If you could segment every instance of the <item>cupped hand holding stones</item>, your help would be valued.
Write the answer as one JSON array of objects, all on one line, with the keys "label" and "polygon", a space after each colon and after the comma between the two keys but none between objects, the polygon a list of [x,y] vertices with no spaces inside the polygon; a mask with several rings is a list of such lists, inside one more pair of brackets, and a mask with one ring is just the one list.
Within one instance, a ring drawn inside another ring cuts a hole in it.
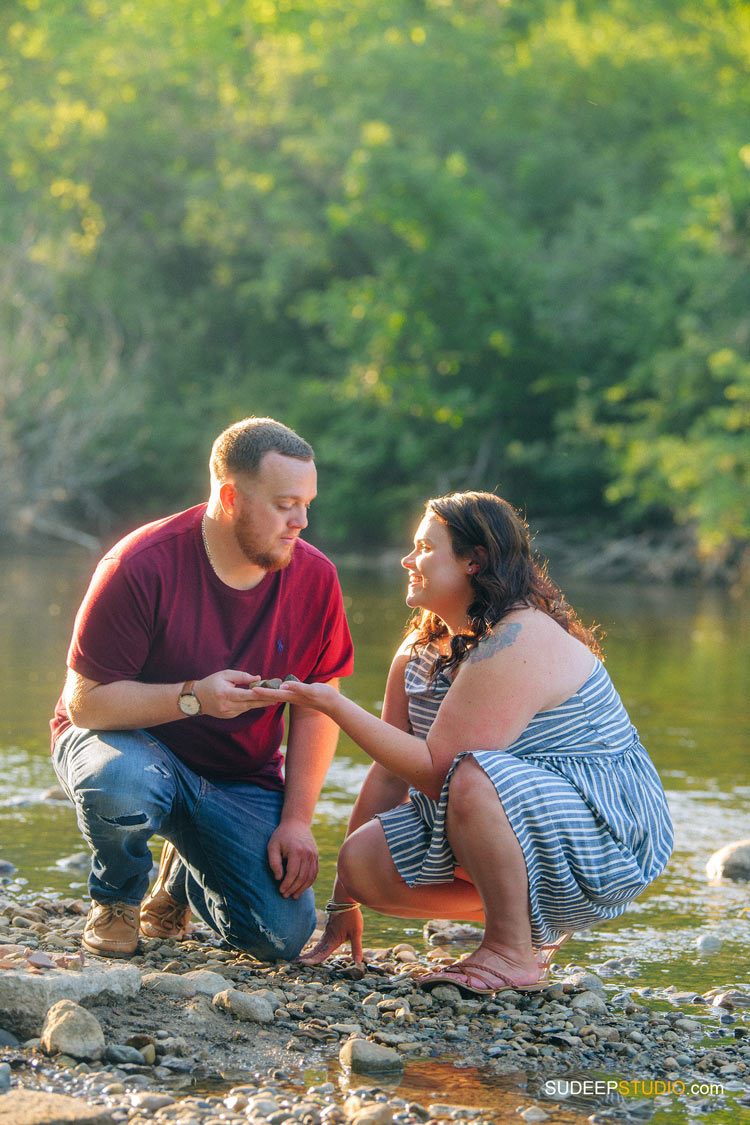
[{"label": "cupped hand holding stones", "polygon": [[293,682],[300,683],[299,678],[292,674],[290,674],[281,679],[282,678],[261,679],[258,683],[253,686],[257,687],[277,690],[281,687],[282,683]]},{"label": "cupped hand holding stones", "polygon": [[295,677],[288,676],[283,681],[273,680],[265,680],[253,686],[253,693],[257,698],[273,702],[289,703],[318,710],[324,713],[329,713],[329,709],[340,699],[337,689],[330,683],[319,683],[309,684],[301,682]]},{"label": "cupped hand holding stones", "polygon": [[260,677],[237,669],[224,669],[198,680],[193,681],[192,691],[199,701],[202,714],[218,718],[234,718],[253,708],[267,706],[267,703],[256,701],[250,693],[259,681]]},{"label": "cupped hand holding stones", "polygon": [[220,718],[233,718],[243,714],[250,710],[268,707],[274,700],[259,697],[254,690],[259,687],[279,689],[283,683],[296,681],[297,677],[290,675],[283,679],[263,679],[259,676],[235,669],[226,669],[199,680],[194,681],[192,690],[200,702],[202,714]]}]

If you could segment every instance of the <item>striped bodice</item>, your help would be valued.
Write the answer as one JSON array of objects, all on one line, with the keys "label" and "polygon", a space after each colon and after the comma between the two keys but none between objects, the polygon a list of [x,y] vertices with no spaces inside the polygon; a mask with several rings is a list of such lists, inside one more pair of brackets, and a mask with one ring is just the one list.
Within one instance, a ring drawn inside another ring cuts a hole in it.
[{"label": "striped bodice", "polygon": [[[584,684],[563,703],[553,709],[536,714],[516,741],[506,751],[519,757],[538,756],[607,756],[628,750],[638,741],[638,735],[602,663],[597,659],[591,674]],[[433,681],[430,676],[430,669],[437,655],[437,644],[426,645],[408,664],[405,673],[405,683],[411,727],[416,736],[426,738],[441,703],[452,683],[449,675],[441,674]]]},{"label": "striped bodice", "polygon": [[451,685],[451,680],[448,675],[440,674],[433,680],[430,675],[430,669],[438,654],[438,646],[434,642],[421,649],[406,665],[404,679],[408,703],[409,718],[412,731],[417,737],[426,738],[441,703]]}]

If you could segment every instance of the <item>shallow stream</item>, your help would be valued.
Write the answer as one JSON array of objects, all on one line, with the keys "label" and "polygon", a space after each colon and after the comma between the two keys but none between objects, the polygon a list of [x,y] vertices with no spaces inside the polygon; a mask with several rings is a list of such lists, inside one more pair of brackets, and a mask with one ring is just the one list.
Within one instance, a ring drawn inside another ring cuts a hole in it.
[{"label": "shallow stream", "polygon": [[[722,985],[750,989],[750,902],[747,883],[709,884],[705,868],[710,855],[728,842],[750,838],[750,601],[716,590],[562,582],[567,595],[585,619],[599,621],[606,633],[604,645],[608,669],[665,783],[676,828],[676,849],[666,872],[621,919],[576,938],[566,948],[565,959],[590,968],[612,957],[634,957],[636,964],[616,987],[705,991]],[[0,682],[0,859],[16,865],[13,885],[25,891],[52,891],[84,897],[86,872],[68,858],[84,850],[69,805],[42,796],[56,782],[48,758],[48,720],[63,679],[66,649],[75,612],[95,560],[79,550],[60,549],[31,555],[7,554],[0,559],[0,656],[5,670]],[[407,616],[401,574],[342,569],[341,577],[356,649],[356,671],[344,690],[374,712],[380,708],[386,673]],[[343,737],[318,809],[316,832],[321,850],[320,902],[327,898],[348,813],[367,769],[365,756]],[[519,1086],[462,1071],[459,1062],[416,1066],[406,1077],[417,1100],[430,1100],[421,1088],[427,1086],[445,1101],[449,1074],[451,1100],[496,1106],[499,1120],[513,1119]],[[406,939],[421,947],[421,926],[367,914],[366,942],[378,946]],[[688,1120],[684,1100],[651,1090],[653,1122]],[[592,1109],[574,1095],[551,1109],[555,1121],[580,1120]],[[704,1099],[701,1121],[738,1121],[739,1106],[727,1110],[720,1098],[713,1109]],[[713,952],[700,952],[696,943],[706,934],[717,938]],[[633,1081],[640,1076],[623,1074],[616,1077]]]}]

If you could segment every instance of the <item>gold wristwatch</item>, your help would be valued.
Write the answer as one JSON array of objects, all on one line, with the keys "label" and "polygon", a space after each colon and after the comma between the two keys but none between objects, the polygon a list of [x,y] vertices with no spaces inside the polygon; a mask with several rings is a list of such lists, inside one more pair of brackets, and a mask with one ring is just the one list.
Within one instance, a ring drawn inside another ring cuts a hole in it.
[{"label": "gold wristwatch", "polygon": [[185,716],[192,717],[199,715],[202,709],[201,704],[198,698],[194,693],[193,689],[195,682],[193,679],[185,683],[178,698],[178,706]]}]

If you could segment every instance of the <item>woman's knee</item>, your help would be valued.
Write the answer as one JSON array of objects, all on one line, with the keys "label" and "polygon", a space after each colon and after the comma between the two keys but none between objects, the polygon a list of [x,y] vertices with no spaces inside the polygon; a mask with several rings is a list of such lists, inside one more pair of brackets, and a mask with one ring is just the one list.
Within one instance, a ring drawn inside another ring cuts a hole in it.
[{"label": "woman's knee", "polygon": [[364,825],[345,840],[339,853],[337,873],[347,892],[354,899],[374,909],[379,909],[384,901],[389,901],[392,893],[393,880],[398,878],[381,822],[376,819]]},{"label": "woman's knee", "polygon": [[363,849],[361,841],[354,834],[345,840],[339,852],[337,863],[337,873],[348,894],[360,901],[363,889]]},{"label": "woman's knee", "polygon": [[448,814],[462,818],[471,818],[472,814],[476,809],[478,792],[483,785],[492,785],[484,772],[472,755],[468,754],[456,764],[450,779],[448,797]]}]

